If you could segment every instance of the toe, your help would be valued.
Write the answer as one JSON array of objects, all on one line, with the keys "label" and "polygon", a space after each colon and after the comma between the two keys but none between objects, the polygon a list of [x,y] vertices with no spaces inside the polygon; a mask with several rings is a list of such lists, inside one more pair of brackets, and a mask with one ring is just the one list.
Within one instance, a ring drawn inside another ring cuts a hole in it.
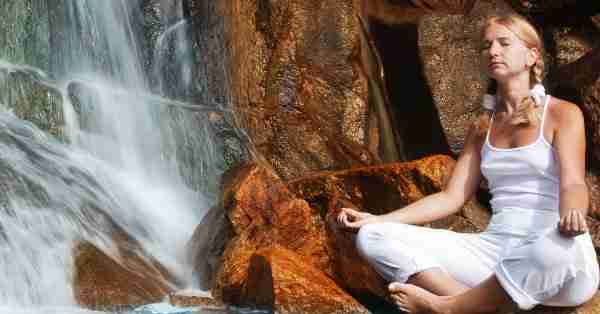
[{"label": "toe", "polygon": [[396,292],[400,291],[402,284],[398,282],[393,282],[388,285],[388,290],[391,292]]}]

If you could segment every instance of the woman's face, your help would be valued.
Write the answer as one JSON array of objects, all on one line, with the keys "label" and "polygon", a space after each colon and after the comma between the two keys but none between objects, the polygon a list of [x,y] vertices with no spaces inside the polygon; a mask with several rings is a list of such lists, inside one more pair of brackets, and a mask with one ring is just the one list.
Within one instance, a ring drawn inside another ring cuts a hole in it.
[{"label": "woman's face", "polygon": [[497,23],[491,23],[485,30],[481,50],[481,63],[482,69],[489,77],[499,81],[504,81],[512,77],[520,75],[529,75],[530,67],[534,65],[537,57],[536,48],[531,49],[526,46],[524,42],[505,26]]}]

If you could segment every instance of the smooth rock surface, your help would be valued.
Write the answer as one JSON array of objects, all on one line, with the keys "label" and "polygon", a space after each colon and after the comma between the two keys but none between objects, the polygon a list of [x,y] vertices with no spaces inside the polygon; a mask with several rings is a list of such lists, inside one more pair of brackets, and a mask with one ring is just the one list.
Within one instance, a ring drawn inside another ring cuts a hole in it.
[{"label": "smooth rock surface", "polygon": [[158,264],[148,260],[136,254],[129,254],[122,256],[122,265],[90,243],[82,242],[75,247],[74,254],[75,265],[74,282],[74,295],[79,304],[87,308],[102,310],[127,306],[148,304],[159,301],[166,295],[173,290],[173,285],[169,281],[165,273]]}]

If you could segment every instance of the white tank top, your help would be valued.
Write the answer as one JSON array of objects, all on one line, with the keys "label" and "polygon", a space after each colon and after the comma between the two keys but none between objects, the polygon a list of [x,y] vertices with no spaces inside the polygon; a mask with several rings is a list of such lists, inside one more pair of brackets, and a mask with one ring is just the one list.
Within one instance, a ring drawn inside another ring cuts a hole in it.
[{"label": "white tank top", "polygon": [[494,120],[494,114],[492,114],[488,131],[481,152],[481,172],[487,180],[492,195],[491,204],[494,213],[497,213],[503,209],[514,208],[542,210],[558,213],[559,203],[559,167],[555,149],[548,143],[543,134],[545,117],[550,98],[548,94],[543,101],[544,107],[538,137],[533,143],[515,148],[497,148],[492,146],[489,139],[491,126]]}]

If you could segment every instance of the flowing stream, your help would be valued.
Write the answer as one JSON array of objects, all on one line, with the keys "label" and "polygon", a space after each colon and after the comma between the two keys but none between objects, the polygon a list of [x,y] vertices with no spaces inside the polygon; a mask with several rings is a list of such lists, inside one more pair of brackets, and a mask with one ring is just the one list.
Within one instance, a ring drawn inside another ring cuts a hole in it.
[{"label": "flowing stream", "polygon": [[[184,248],[195,227],[209,207],[214,203],[218,179],[226,165],[215,125],[224,120],[228,113],[221,105],[195,103],[188,98],[193,94],[194,81],[205,79],[193,76],[194,58],[191,48],[189,22],[181,15],[163,21],[164,29],[154,43],[148,43],[144,31],[144,0],[4,0],[0,5],[1,25],[5,30],[0,41],[0,311],[9,313],[89,313],[77,307],[73,291],[73,245],[79,241],[90,242],[118,260],[111,235],[115,228],[124,230],[141,244],[143,248],[176,276],[179,289],[195,287],[191,268],[186,262]],[[150,70],[145,62],[144,47],[153,47]],[[161,3],[179,3],[174,0]]]}]

